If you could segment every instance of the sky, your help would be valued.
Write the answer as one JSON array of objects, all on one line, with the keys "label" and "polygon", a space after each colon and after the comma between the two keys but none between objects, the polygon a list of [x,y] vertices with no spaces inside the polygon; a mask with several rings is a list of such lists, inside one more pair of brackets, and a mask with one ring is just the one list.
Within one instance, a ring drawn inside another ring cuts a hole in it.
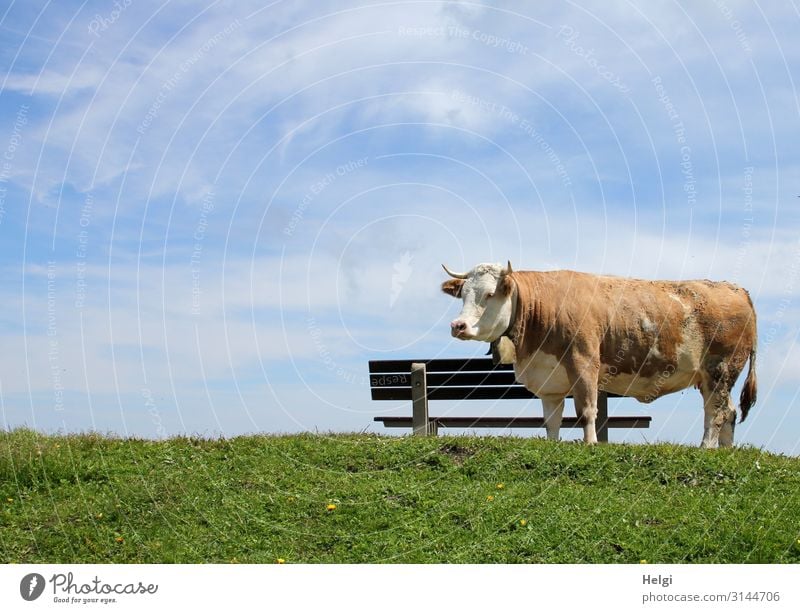
[{"label": "sky", "polygon": [[[176,435],[227,436],[258,432],[388,432],[372,421],[375,415],[410,414],[409,403],[370,401],[367,370],[368,359],[482,356],[487,345],[453,340],[448,327],[461,305],[441,292],[442,263],[462,271],[482,262],[512,262],[516,270],[570,269],[650,279],[728,279],[750,290],[758,316],[758,403],[736,431],[737,442],[791,455],[800,455],[800,344],[800,186],[800,105],[797,94],[800,11],[794,2],[768,3],[729,0],[579,3],[397,1],[43,2],[0,2],[0,280],[0,425],[52,432],[101,432],[152,438]],[[611,432],[611,441],[700,443],[703,416],[699,392],[690,389],[644,406],[631,399],[610,402],[611,414],[653,415],[651,429]],[[540,415],[539,401],[432,403],[433,415]]]}]

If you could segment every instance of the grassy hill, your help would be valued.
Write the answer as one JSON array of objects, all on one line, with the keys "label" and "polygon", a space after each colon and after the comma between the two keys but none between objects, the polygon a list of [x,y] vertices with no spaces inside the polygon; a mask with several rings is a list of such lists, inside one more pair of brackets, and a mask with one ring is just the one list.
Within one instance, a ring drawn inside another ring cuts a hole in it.
[{"label": "grassy hill", "polygon": [[253,436],[215,440],[181,438],[159,441],[118,439],[94,435],[44,436],[25,429],[0,434],[0,562],[186,562],[298,563],[309,562],[445,562],[458,563],[525,562],[800,562],[800,460],[749,449],[711,451],[668,445],[606,445],[594,447],[536,439],[449,437],[420,439],[354,435]]}]

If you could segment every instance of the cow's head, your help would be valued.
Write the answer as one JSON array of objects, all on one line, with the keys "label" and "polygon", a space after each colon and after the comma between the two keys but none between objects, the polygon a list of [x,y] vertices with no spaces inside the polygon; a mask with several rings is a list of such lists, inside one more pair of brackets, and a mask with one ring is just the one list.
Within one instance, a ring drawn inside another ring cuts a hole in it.
[{"label": "cow's head", "polygon": [[443,265],[444,270],[453,278],[442,284],[442,291],[452,296],[463,300],[463,308],[458,317],[451,322],[451,336],[463,340],[474,340],[492,342],[498,339],[509,327],[513,313],[513,284],[508,276],[513,272],[509,261],[507,268],[497,264],[480,264],[467,273],[454,273]]}]

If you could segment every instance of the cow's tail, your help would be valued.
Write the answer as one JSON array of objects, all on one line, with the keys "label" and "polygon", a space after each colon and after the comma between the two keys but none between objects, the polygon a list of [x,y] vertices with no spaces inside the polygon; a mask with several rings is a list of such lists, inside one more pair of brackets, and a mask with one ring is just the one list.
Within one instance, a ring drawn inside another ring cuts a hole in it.
[{"label": "cow's tail", "polygon": [[740,423],[745,420],[751,407],[755,404],[757,397],[757,384],[755,368],[756,350],[755,342],[750,352],[749,359],[749,370],[740,395]]}]

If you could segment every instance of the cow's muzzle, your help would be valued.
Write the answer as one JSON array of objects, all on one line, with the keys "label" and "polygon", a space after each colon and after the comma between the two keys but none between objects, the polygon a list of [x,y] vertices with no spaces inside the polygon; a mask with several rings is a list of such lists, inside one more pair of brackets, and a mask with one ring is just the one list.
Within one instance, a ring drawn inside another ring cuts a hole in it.
[{"label": "cow's muzzle", "polygon": [[467,326],[466,322],[458,320],[451,322],[451,335],[456,338],[461,338],[466,331]]}]

